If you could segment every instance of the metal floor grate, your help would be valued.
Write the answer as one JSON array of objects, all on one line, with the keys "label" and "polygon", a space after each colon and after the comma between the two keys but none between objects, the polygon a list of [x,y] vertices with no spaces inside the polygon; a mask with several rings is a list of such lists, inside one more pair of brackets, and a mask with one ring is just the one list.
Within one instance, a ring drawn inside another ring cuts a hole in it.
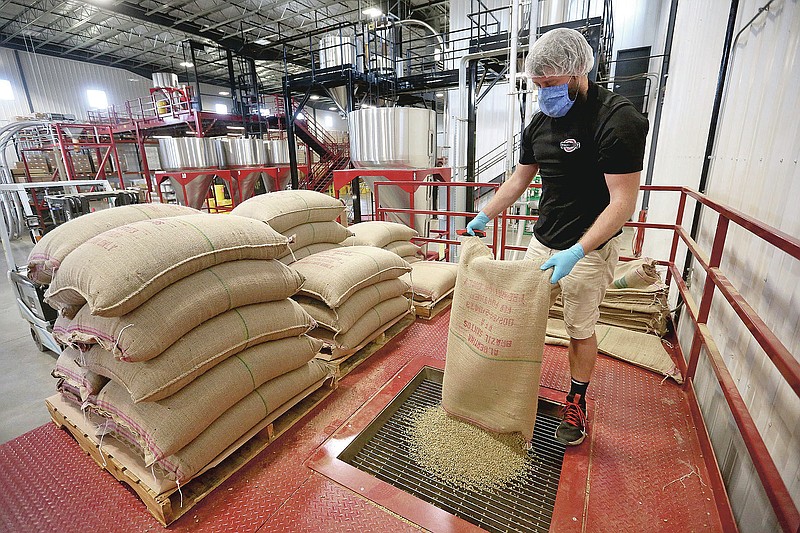
[{"label": "metal floor grate", "polygon": [[340,459],[371,475],[488,531],[495,532],[519,531],[530,532],[549,532],[565,448],[552,437],[559,422],[558,418],[546,412],[554,409],[543,409],[541,400],[534,431],[531,466],[525,471],[519,484],[499,491],[470,491],[452,487],[440,481],[411,458],[406,430],[409,426],[412,413],[417,409],[439,405],[441,401],[441,372],[437,371],[435,375],[413,380],[386,410],[394,410],[389,417],[379,417],[339,455]]}]

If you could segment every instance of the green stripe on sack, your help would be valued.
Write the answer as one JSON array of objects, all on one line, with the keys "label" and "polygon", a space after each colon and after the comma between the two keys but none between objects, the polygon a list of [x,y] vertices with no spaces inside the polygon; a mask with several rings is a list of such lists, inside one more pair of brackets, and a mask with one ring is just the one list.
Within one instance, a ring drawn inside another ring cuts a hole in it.
[{"label": "green stripe on sack", "polygon": [[207,236],[204,232],[194,225],[184,220],[180,220],[179,222],[183,224],[187,225],[191,227],[201,235],[205,238],[211,249],[212,251],[216,250],[212,242]]},{"label": "green stripe on sack", "polygon": [[232,296],[227,285],[223,279],[211,268],[207,269],[212,275],[216,277],[222,286],[225,291],[228,298],[228,304],[226,309],[230,310],[232,306]]},{"label": "green stripe on sack", "polygon": [[623,278],[616,279],[613,284],[615,288],[620,289],[628,288],[628,285],[626,280],[623,276]]},{"label": "green stripe on sack", "polygon": [[246,321],[237,308],[232,310],[238,315],[241,320],[244,327],[245,337],[246,340],[250,340],[249,329]]},{"label": "green stripe on sack", "polygon": [[244,360],[238,355],[234,355],[234,357],[240,361],[244,366],[247,370],[251,378],[251,379],[253,386],[253,391],[257,388],[253,374],[250,368]]},{"label": "green stripe on sack", "polygon": [[258,396],[261,400],[265,408],[265,412],[264,419],[270,412],[269,407],[266,401],[260,392],[259,392],[257,388],[254,391]]}]

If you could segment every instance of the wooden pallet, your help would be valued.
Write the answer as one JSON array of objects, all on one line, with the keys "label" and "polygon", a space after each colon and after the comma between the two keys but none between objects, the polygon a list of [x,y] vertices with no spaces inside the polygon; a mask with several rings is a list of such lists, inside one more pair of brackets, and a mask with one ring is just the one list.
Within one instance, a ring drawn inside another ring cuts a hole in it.
[{"label": "wooden pallet", "polygon": [[450,307],[452,303],[452,296],[453,290],[451,290],[434,302],[414,302],[414,313],[417,317],[425,319],[431,319],[444,310]]},{"label": "wooden pallet", "polygon": [[350,373],[356,367],[386,344],[386,343],[404,330],[414,322],[414,317],[412,313],[408,312],[398,317],[386,324],[366,339],[357,347],[328,361],[334,367],[336,379],[338,380]]},{"label": "wooden pallet", "polygon": [[335,379],[327,378],[314,384],[284,404],[222,453],[192,479],[178,489],[175,482],[153,476],[151,470],[144,466],[143,460],[114,438],[107,435],[102,442],[93,434],[97,423],[101,424],[104,419],[96,415],[85,416],[76,405],[67,401],[57,394],[47,399],[46,404],[55,424],[72,435],[83,450],[103,469],[107,470],[117,480],[130,486],[145,504],[150,512],[162,525],[167,526],[179,518],[250,461],[308,413],[335,389]]}]

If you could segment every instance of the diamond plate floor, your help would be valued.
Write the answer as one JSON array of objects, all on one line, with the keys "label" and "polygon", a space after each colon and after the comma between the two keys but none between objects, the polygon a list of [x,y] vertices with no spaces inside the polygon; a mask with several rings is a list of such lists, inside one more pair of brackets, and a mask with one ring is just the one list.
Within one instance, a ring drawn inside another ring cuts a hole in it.
[{"label": "diamond plate floor", "polygon": [[[590,417],[590,429],[594,434],[584,532],[623,532],[722,531],[710,489],[703,480],[709,479],[691,423],[687,402],[679,387],[648,372],[601,355],[589,394],[596,406]],[[449,312],[428,321],[419,320],[348,375],[333,394],[258,457],[171,526],[173,531],[413,531],[421,528],[389,512],[310,469],[304,463],[316,448],[410,360],[419,354],[444,360]],[[157,531],[163,529],[131,491],[95,466],[68,435],[48,423],[0,447],[0,531]],[[565,348],[546,347],[541,386],[562,390],[567,389],[568,377]]]}]

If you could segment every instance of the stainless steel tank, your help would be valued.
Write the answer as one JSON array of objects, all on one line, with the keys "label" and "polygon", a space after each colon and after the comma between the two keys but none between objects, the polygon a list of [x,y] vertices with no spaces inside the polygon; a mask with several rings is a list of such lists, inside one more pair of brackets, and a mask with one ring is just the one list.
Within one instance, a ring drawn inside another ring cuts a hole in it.
[{"label": "stainless steel tank", "polygon": [[358,168],[431,168],[435,165],[436,143],[436,112],[422,108],[394,107],[392,108],[372,108],[362,109],[349,113],[350,147],[352,163]]},{"label": "stainless steel tank", "polygon": [[168,72],[156,72],[152,74],[153,87],[179,87],[177,74],[172,73]]},{"label": "stainless steel tank", "polygon": [[241,167],[268,166],[270,162],[267,146],[264,140],[255,138],[223,138],[218,140],[224,151],[227,166],[232,167]]},{"label": "stainless steel tank", "polygon": [[[290,161],[288,143],[285,139],[281,140],[272,140],[264,141],[267,148],[269,161],[272,166],[283,165],[288,165]],[[298,151],[298,158],[300,157],[300,153]]]},{"label": "stainless steel tank", "polygon": [[341,36],[337,34],[333,34],[322,37],[319,44],[319,68],[327,68],[347,64],[354,64],[356,57],[355,48],[352,38],[347,36]]},{"label": "stainless steel tank", "polygon": [[212,139],[187,137],[179,138],[160,138],[158,150],[162,168],[166,170],[171,170],[213,168],[218,168],[221,163],[219,154],[214,145],[216,141]]},{"label": "stainless steel tank", "polygon": [[[351,159],[357,168],[381,168],[392,169],[415,168],[431,168],[435,166],[436,146],[436,112],[421,108],[394,107],[396,108],[369,108],[349,113]],[[399,187],[382,187],[380,193],[381,206],[409,210],[411,203],[409,193]],[[408,225],[416,229],[422,236],[427,236],[430,216],[426,215],[415,215],[412,220],[409,215],[392,213],[387,216],[390,220]],[[413,195],[415,209],[431,210],[431,188],[421,186]],[[369,177],[361,177],[374,192],[374,182],[387,180],[384,176]]]}]

